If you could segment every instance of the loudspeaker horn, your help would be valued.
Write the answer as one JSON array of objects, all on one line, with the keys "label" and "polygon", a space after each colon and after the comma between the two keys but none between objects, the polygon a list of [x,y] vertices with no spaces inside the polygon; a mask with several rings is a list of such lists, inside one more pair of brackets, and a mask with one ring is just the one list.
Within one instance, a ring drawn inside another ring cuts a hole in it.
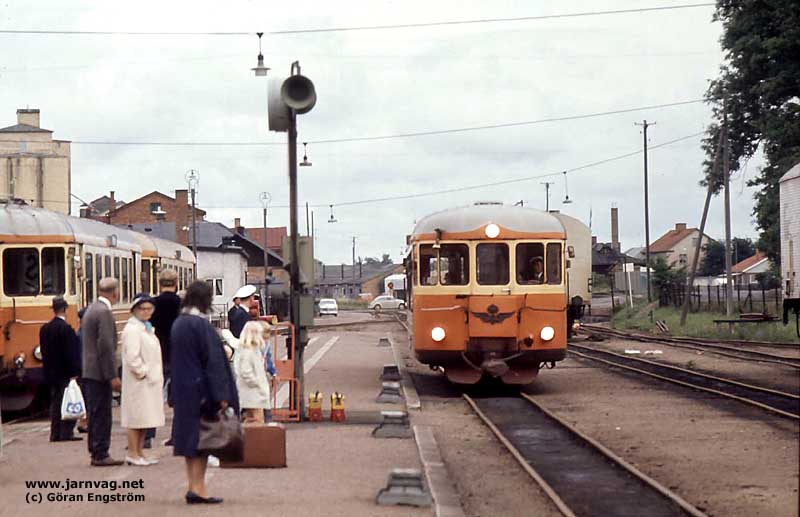
[{"label": "loudspeaker horn", "polygon": [[303,114],[308,112],[314,107],[317,98],[313,82],[303,75],[297,74],[289,77],[282,83],[280,94],[282,100],[288,107],[295,110],[297,114]]}]

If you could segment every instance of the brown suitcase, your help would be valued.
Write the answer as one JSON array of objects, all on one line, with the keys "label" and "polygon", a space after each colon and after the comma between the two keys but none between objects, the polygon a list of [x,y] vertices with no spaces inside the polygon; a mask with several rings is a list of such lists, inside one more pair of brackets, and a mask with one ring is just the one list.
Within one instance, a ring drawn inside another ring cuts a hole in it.
[{"label": "brown suitcase", "polygon": [[283,425],[277,423],[263,424],[251,424],[243,424],[244,436],[244,459],[240,462],[221,462],[221,468],[249,468],[262,467],[281,468],[287,466],[286,457],[286,444],[285,429]]}]

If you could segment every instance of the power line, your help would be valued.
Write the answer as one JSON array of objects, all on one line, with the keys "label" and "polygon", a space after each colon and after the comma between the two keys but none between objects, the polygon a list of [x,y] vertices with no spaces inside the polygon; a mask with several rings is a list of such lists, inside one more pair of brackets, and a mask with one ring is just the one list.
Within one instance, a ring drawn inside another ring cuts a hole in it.
[{"label": "power line", "polygon": [[[390,201],[413,199],[438,195],[454,193],[531,181],[562,175],[565,172],[575,172],[587,169],[611,162],[642,154],[644,150],[638,150],[589,163],[567,169],[560,169],[556,172],[545,173],[533,176],[512,179],[454,188],[418,193],[359,200],[337,203],[330,203],[309,205],[314,208],[334,206],[338,207],[368,204]],[[650,151],[706,134],[702,131],[671,140],[649,147]],[[253,206],[208,206],[204,208],[213,209],[243,209],[258,208]],[[288,208],[288,205],[271,205],[271,208]]]},{"label": "power line", "polygon": [[[594,113],[559,117],[552,117],[540,119],[497,124],[415,132],[410,132],[382,135],[332,139],[306,140],[309,144],[326,144],[395,139],[460,133],[474,131],[514,127],[547,123],[577,120],[628,113],[647,110],[679,106],[704,102],[703,98],[690,100]],[[202,142],[136,141],[75,140],[71,143],[78,145],[157,146],[168,146],[172,147],[183,146],[199,147],[208,146],[286,146],[285,142],[226,142],[222,141]]]},{"label": "power line", "polygon": [[[319,28],[281,30],[265,32],[270,35],[287,35],[317,33],[344,32],[417,28],[515,22],[584,17],[653,12],[715,6],[715,3],[695,3],[678,5],[599,11],[592,11],[533,16],[498,18],[486,18],[466,20],[457,20],[401,24],[358,26]],[[140,36],[248,36],[255,35],[257,31],[216,31],[212,32],[192,31],[188,32],[174,31],[159,31],[153,32],[131,31],[94,31],[62,30],[0,29],[0,34],[47,35],[117,35]]]}]

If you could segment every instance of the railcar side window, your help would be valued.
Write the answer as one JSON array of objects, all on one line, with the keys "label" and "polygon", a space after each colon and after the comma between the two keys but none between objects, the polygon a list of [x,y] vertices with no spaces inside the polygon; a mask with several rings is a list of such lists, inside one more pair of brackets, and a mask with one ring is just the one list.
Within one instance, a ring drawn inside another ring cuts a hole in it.
[{"label": "railcar side window", "polygon": [[141,260],[141,277],[140,282],[141,286],[140,291],[146,293],[151,293],[151,285],[150,276],[151,270],[150,265],[150,261],[146,260]]},{"label": "railcar side window", "polygon": [[124,303],[127,303],[129,300],[129,284],[128,263],[128,259],[123,259],[122,264],[122,298]]},{"label": "railcar side window", "polygon": [[108,277],[113,276],[112,273],[111,264],[112,266],[111,257],[109,256],[104,256],[104,273],[105,277]]},{"label": "railcar side window", "polygon": [[14,248],[3,251],[3,285],[5,294],[11,296],[31,296],[39,294],[40,281],[39,272],[39,251],[35,248]]},{"label": "railcar side window", "polygon": [[102,263],[101,259],[101,255],[95,253],[95,266],[96,264],[95,273],[95,280],[97,287],[99,287],[100,281],[103,277],[102,269],[101,267]]},{"label": "railcar side window", "polygon": [[114,257],[113,260],[113,268],[114,266],[113,276],[119,283],[121,279],[120,257]]},{"label": "railcar side window", "polygon": [[429,244],[420,245],[420,259],[419,263],[420,275],[420,285],[436,285],[438,276],[437,261],[437,250],[433,249],[433,246]]},{"label": "railcar side window", "polygon": [[92,254],[87,253],[85,256],[85,273],[86,283],[85,302],[85,306],[88,306],[94,299],[94,263]]},{"label": "railcar side window", "polygon": [[418,284],[417,269],[417,263],[416,250],[413,250],[410,256],[411,267],[410,269],[412,278],[411,283],[415,286],[420,285]]},{"label": "railcar side window", "polygon": [[66,291],[65,253],[64,248],[56,247],[47,247],[42,250],[42,282],[43,294],[48,295],[63,295]]},{"label": "railcar side window", "polygon": [[547,243],[547,265],[546,269],[547,273],[547,283],[553,285],[561,284],[562,278],[561,268],[562,260],[562,247],[560,243]]},{"label": "railcar side window", "polygon": [[521,285],[537,285],[545,283],[545,246],[541,243],[521,243],[516,245],[516,273],[517,283]]},{"label": "railcar side window", "polygon": [[465,244],[442,244],[439,251],[440,263],[440,281],[442,285],[465,285],[469,283],[469,247]]},{"label": "railcar side window", "polygon": [[477,279],[479,284],[484,285],[505,285],[509,283],[509,251],[508,246],[504,243],[478,244],[476,249],[477,259]]}]

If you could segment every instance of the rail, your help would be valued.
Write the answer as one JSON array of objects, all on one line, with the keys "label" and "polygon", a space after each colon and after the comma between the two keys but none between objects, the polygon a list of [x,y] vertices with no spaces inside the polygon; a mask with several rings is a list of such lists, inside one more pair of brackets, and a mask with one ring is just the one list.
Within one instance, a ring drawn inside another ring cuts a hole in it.
[{"label": "rail", "polygon": [[[657,343],[673,347],[706,351],[717,355],[750,361],[751,360],[783,365],[791,368],[800,369],[800,358],[768,353],[702,340],[696,340],[688,338],[676,338],[656,336],[628,332],[596,326],[585,325],[582,327],[591,334],[616,337],[623,339],[640,342]],[[759,343],[755,346],[768,347],[769,345]]]},{"label": "rail", "polygon": [[[628,515],[669,516],[680,515],[705,516],[703,512],[633,466],[595,440],[581,432],[525,394],[520,397],[475,399],[465,394],[463,398],[526,472],[542,489],[564,516],[589,515]],[[599,497],[598,494],[614,494],[608,497]]]},{"label": "rail", "polygon": [[733,399],[768,411],[781,416],[795,420],[800,420],[800,396],[760,386],[753,385],[734,380],[701,373],[643,359],[635,358],[587,346],[570,343],[569,348],[570,353],[576,356],[602,363],[675,384]]}]

